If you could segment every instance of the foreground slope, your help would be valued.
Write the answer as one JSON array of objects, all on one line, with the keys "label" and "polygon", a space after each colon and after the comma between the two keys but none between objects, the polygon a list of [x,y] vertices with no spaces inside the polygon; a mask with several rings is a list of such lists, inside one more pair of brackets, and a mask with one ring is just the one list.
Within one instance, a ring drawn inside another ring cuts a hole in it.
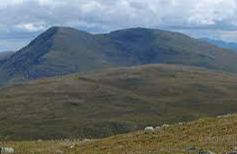
[{"label": "foreground slope", "polygon": [[29,45],[14,54],[10,59],[3,63],[0,69],[0,84],[6,84],[6,83],[52,76],[63,75],[78,72],[86,72],[92,70],[96,70],[109,67],[115,67],[162,63],[169,64],[180,64],[192,66],[199,66],[213,69],[217,69],[232,72],[237,72],[237,65],[236,61],[237,57],[237,53],[210,45],[204,42],[194,39],[182,34],[154,29],[136,28],[122,30],[113,32],[106,34],[95,35],[71,28],[63,27],[52,27],[32,41]]},{"label": "foreground slope", "polygon": [[3,88],[0,91],[0,108],[4,109],[0,114],[0,137],[7,139],[29,139],[70,138],[88,138],[103,137],[111,135],[140,129],[147,125],[157,125],[165,123],[170,123],[195,119],[200,117],[213,116],[237,111],[237,100],[236,96],[237,90],[237,75],[212,71],[200,68],[174,65],[146,65],[146,66],[112,69],[97,72],[40,80]]},{"label": "foreground slope", "polygon": [[100,140],[91,142],[84,144],[78,144],[74,150],[75,153],[131,153],[144,154],[148,153],[161,154],[182,154],[186,153],[189,154],[191,153],[196,154],[200,153],[211,154],[215,153],[220,154],[227,152],[231,153],[236,150],[237,125],[236,127],[237,119],[237,115],[230,115],[226,116],[215,118],[201,119],[197,121],[186,123],[181,125],[177,124],[171,126],[167,128],[162,128],[158,131],[152,132],[147,133],[142,131],[139,132],[116,136],[105,139]]},{"label": "foreground slope", "polygon": [[148,132],[140,131],[123,135],[119,135],[103,139],[95,140],[63,140],[41,141],[19,142],[7,142],[3,145],[13,147],[17,153],[28,154],[34,153],[43,154],[61,153],[70,154],[76,154],[80,153],[87,154],[105,154],[109,153],[118,154],[124,153],[129,154],[145,154],[149,153],[154,154],[201,154],[199,153],[208,154],[219,154],[230,153],[236,150],[237,124],[237,115],[229,115],[225,116],[216,118],[206,118],[195,121],[182,124],[183,125],[177,124],[171,125],[167,128],[161,128],[160,130],[153,132]]}]

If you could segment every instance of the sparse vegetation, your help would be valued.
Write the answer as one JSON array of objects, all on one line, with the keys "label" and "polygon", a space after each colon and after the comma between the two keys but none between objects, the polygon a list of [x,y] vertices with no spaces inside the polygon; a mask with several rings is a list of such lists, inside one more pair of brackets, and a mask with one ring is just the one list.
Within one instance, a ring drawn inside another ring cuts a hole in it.
[{"label": "sparse vegetation", "polygon": [[140,129],[148,125],[157,125],[165,123],[173,123],[181,121],[187,121],[203,117],[236,112],[237,108],[236,103],[237,78],[236,74],[227,73],[212,71],[200,68],[172,65],[148,65],[135,67],[111,69],[98,72],[93,72],[86,74],[77,74],[63,77],[59,77],[39,80],[3,88],[0,91],[0,108],[4,109],[0,114],[0,134],[1,139],[31,140],[44,139],[75,138],[99,138]]},{"label": "sparse vegetation", "polygon": [[52,27],[32,41],[31,43],[14,54],[7,60],[3,62],[0,68],[0,85],[5,85],[9,83],[21,82],[22,80],[37,79],[44,77],[60,76],[72,73],[83,72],[88,72],[88,71],[114,67],[133,66],[147,64],[179,64],[191,66],[195,66],[231,72],[237,72],[237,64],[236,66],[237,53],[225,49],[219,48],[204,42],[192,38],[180,33],[159,30],[155,29],[137,28],[125,29],[105,34],[99,34],[95,35],[68,27]]},{"label": "sparse vegetation", "polygon": [[195,121],[182,124],[174,124],[170,126],[159,130],[154,132],[149,132],[139,131],[132,133],[120,135],[113,136],[108,138],[95,140],[63,140],[39,141],[5,142],[0,145],[10,146],[14,147],[17,153],[22,154],[50,154],[54,153],[75,154],[81,153],[86,154],[105,154],[109,153],[118,154],[124,153],[131,154],[145,154],[149,153],[156,154],[184,154],[204,152],[208,154],[221,154],[225,152],[230,152],[236,150],[237,140],[236,141],[237,133],[237,115],[231,115],[215,118],[206,118]]}]

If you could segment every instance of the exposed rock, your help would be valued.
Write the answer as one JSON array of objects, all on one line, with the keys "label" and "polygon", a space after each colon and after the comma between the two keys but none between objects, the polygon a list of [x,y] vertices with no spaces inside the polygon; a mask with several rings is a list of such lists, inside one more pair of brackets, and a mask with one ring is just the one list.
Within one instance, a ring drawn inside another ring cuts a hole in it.
[{"label": "exposed rock", "polygon": [[147,132],[153,132],[154,131],[154,127],[152,126],[149,126],[145,127],[144,131]]},{"label": "exposed rock", "polygon": [[3,154],[13,154],[15,152],[14,148],[10,147],[0,147],[0,153]]},{"label": "exposed rock", "polygon": [[162,128],[160,126],[156,126],[155,129],[155,131],[158,131]]},{"label": "exposed rock", "polygon": [[213,152],[209,151],[198,148],[194,146],[190,146],[185,150],[190,154],[216,154]]},{"label": "exposed rock", "polygon": [[163,124],[162,127],[163,128],[167,128],[171,126],[167,124]]}]

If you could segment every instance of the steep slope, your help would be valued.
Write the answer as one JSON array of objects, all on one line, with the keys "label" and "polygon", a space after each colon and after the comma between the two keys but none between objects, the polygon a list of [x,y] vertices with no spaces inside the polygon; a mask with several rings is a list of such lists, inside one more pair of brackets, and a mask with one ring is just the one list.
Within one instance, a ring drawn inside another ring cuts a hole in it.
[{"label": "steep slope", "polygon": [[75,29],[63,27],[52,27],[34,40],[27,46],[19,51],[3,64],[0,70],[0,84],[28,79],[35,79],[43,77],[62,75],[77,72],[84,72],[108,67],[121,66],[131,66],[135,65],[159,63],[176,64],[180,64],[210,68],[233,72],[237,72],[237,65],[236,61],[237,57],[237,53],[227,50],[218,48],[201,41],[194,39],[182,34],[171,32],[152,29],[136,28],[128,29],[112,32],[108,34],[93,35],[86,32],[79,31]]},{"label": "steep slope", "polygon": [[111,69],[94,73],[73,75],[60,78],[56,78],[34,81],[9,87],[2,88],[0,91],[0,108],[4,109],[0,114],[0,134],[1,138],[14,139],[29,139],[68,138],[102,137],[119,133],[122,133],[142,128],[147,125],[158,125],[164,123],[170,123],[195,119],[200,117],[213,116],[220,114],[231,113],[237,111],[237,100],[236,96],[237,90],[237,75],[212,71],[204,69],[192,67],[171,65],[148,65],[138,67]]},{"label": "steep slope", "polygon": [[101,47],[97,42],[95,38],[91,34],[70,28],[62,27],[52,27],[44,33],[39,36],[34,40],[27,46],[19,51],[14,55],[6,62],[3,65],[1,69],[2,79],[8,78],[17,78],[14,80],[27,79],[33,79],[50,76],[61,75],[79,71],[87,71],[91,69],[102,68],[106,65]]}]

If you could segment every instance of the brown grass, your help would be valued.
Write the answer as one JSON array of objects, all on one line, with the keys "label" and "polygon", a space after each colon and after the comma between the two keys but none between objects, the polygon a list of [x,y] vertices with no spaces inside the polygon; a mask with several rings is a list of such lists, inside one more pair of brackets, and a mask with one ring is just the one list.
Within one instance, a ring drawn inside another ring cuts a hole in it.
[{"label": "brown grass", "polygon": [[105,139],[85,141],[85,142],[77,140],[71,141],[60,140],[50,141],[42,141],[20,142],[8,142],[4,143],[4,146],[10,146],[15,147],[16,153],[23,154],[51,154],[55,153],[76,154],[110,154],[145,154],[149,153],[156,154],[179,154],[188,153],[187,148],[194,146],[197,148],[202,149],[207,151],[211,151],[218,154],[220,153],[231,151],[236,147],[237,143],[237,115],[228,116],[219,118],[207,118],[198,120],[193,122],[189,122],[182,125],[176,124],[172,125],[167,128],[162,128],[161,130],[153,132],[148,132],[140,131],[132,133],[121,135],[113,136]]}]

